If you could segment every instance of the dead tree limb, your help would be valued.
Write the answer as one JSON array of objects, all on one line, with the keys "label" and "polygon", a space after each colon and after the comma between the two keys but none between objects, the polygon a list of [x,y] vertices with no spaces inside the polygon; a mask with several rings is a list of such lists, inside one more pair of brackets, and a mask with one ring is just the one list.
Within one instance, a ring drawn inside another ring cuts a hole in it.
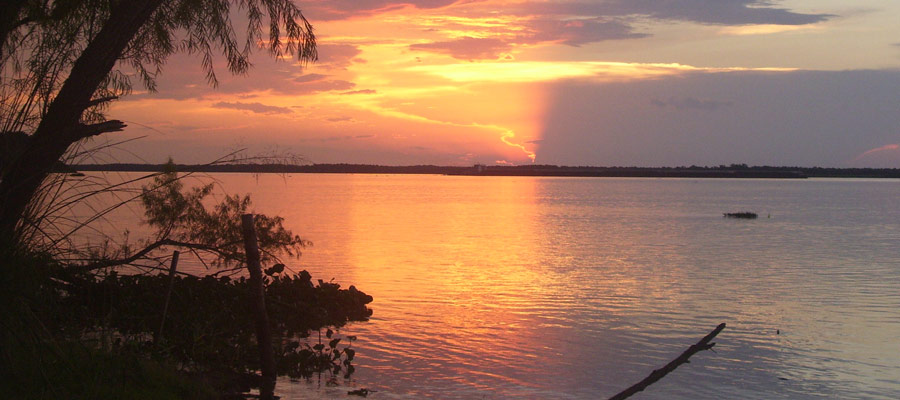
[{"label": "dead tree limb", "polygon": [[251,302],[251,309],[255,318],[258,345],[259,349],[262,380],[260,386],[260,398],[264,400],[270,400],[274,398],[274,392],[276,377],[274,356],[271,336],[265,303],[265,290],[262,276],[257,235],[253,214],[243,214],[242,219],[242,230],[245,246],[247,265],[251,290],[250,298]]},{"label": "dead tree limb", "polygon": [[689,358],[699,351],[708,350],[712,348],[715,344],[709,342],[725,328],[726,324],[722,323],[711,332],[695,344],[691,346],[678,357],[661,368],[653,371],[649,376],[636,384],[610,398],[609,400],[620,400],[625,399],[645,389],[652,384],[659,380],[682,364],[689,362]]}]

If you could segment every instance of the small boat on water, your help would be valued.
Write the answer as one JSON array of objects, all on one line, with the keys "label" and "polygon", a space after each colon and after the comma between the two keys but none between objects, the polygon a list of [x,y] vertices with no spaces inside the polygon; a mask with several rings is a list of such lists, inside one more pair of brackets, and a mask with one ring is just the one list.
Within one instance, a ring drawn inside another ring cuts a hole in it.
[{"label": "small boat on water", "polygon": [[751,212],[748,212],[744,211],[746,212],[727,213],[723,213],[724,218],[732,218],[751,219],[755,219],[759,216],[755,213]]}]

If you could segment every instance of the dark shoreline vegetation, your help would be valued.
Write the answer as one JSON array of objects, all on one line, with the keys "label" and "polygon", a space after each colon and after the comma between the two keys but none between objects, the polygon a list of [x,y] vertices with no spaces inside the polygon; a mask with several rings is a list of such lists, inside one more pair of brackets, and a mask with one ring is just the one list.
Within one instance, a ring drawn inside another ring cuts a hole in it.
[{"label": "dark shoreline vegetation", "polygon": [[[307,165],[242,163],[238,164],[177,165],[178,171],[229,173],[346,173],[369,174],[424,174],[480,176],[547,176],[570,177],[642,177],[665,178],[758,178],[781,179],[830,178],[900,178],[900,169],[888,168],[839,168],[751,166],[736,164],[715,166],[663,167],[608,167],[540,165],[502,166],[488,166],[478,165],[469,167],[425,165],[405,166],[393,166],[358,164],[315,164]],[[69,166],[71,172],[109,171],[132,172],[157,172],[163,169],[164,164],[142,164],[115,163],[111,164],[86,164]]]},{"label": "dark shoreline vegetation", "polygon": [[[113,271],[99,278],[92,274],[70,274],[63,266],[48,258],[30,257],[18,260],[21,267],[29,267],[30,276],[15,283],[3,282],[3,312],[2,359],[7,367],[0,375],[0,392],[11,398],[30,399],[120,399],[163,399],[168,398],[245,399],[250,390],[263,384],[258,372],[260,363],[253,323],[255,317],[249,305],[250,283],[246,278],[178,276],[173,279],[161,274],[121,275]],[[339,284],[320,281],[315,285],[306,271],[291,275],[270,267],[264,282],[277,373],[295,379],[323,377],[329,381],[350,378],[354,370],[354,336],[336,334],[331,328],[337,329],[352,321],[366,321],[373,311],[366,306],[373,299],[353,286],[343,290]],[[170,291],[172,300],[166,315],[159,314]]]},{"label": "dark shoreline vegetation", "polygon": [[[279,256],[299,257],[301,249],[311,244],[283,227],[281,217],[249,214],[249,196],[227,196],[211,208],[205,199],[212,189],[212,184],[186,189],[171,162],[159,173],[148,175],[135,201],[144,207],[144,223],[157,230],[148,239],[129,240],[126,226],[118,242],[111,240],[115,233],[107,233],[107,242],[92,246],[40,249],[40,242],[0,246],[0,255],[5,273],[0,278],[0,363],[11,368],[0,369],[0,394],[23,399],[82,399],[248,398],[251,388],[259,388],[261,398],[271,398],[276,375],[299,379],[320,378],[331,384],[353,378],[356,336],[339,333],[347,323],[367,321],[373,311],[368,306],[374,299],[352,285],[345,289],[338,283],[316,280],[305,270],[297,272],[280,261]],[[196,255],[208,268],[199,277],[177,270],[180,250]]]}]

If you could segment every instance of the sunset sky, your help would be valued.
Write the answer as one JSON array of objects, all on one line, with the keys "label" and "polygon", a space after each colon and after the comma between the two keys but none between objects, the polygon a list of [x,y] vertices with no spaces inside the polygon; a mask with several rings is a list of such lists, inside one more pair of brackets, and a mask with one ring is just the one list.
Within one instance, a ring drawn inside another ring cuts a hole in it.
[{"label": "sunset sky", "polygon": [[758,1],[748,0],[525,0],[408,0],[306,0],[298,3],[317,31],[320,61],[303,66],[292,60],[273,61],[263,50],[255,53],[249,75],[232,77],[220,66],[218,88],[207,85],[197,56],[175,55],[166,65],[156,94],[138,90],[112,107],[110,117],[125,120],[130,127],[109,140],[145,136],[98,162],[163,162],[168,155],[183,163],[206,162],[243,147],[251,153],[293,153],[312,163],[345,163],[469,165],[476,163],[648,166],[711,165],[721,164],[900,167],[900,2],[884,0],[839,1],[835,0]]}]

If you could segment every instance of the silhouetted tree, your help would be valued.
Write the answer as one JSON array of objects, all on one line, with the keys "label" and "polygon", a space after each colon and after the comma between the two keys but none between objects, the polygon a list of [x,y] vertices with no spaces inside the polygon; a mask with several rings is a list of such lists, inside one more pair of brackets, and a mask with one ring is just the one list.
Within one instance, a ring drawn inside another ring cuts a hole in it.
[{"label": "silhouetted tree", "polygon": [[[142,264],[160,260],[157,256],[163,249],[165,254],[171,254],[171,249],[191,250],[210,262],[213,268],[242,269],[245,261],[241,221],[241,216],[250,212],[251,201],[249,196],[227,195],[210,209],[203,204],[213,189],[213,183],[188,189],[184,186],[170,158],[163,173],[157,175],[141,190],[140,201],[144,209],[144,222],[155,230],[151,237],[134,244],[125,243],[119,248],[108,248],[106,254],[97,254],[89,263],[69,268],[74,272],[88,272],[100,269],[135,263]],[[278,254],[299,258],[302,248],[310,244],[285,228],[282,217],[257,214],[254,223],[262,262],[268,264],[279,262]]]},{"label": "silhouetted tree", "polygon": [[[210,84],[217,84],[212,58],[218,53],[225,57],[230,73],[241,74],[249,69],[249,54],[261,44],[276,58],[290,53],[303,61],[316,60],[316,43],[312,28],[292,0],[4,0],[0,9],[0,132],[24,131],[29,137],[5,158],[0,175],[0,244],[21,246],[27,231],[40,228],[33,217],[42,205],[39,193],[54,165],[81,142],[99,134],[123,130],[123,121],[105,119],[103,112],[108,103],[128,93],[131,87],[130,75],[137,75],[148,90],[155,90],[155,79],[168,56],[179,51],[200,55]],[[235,6],[246,19],[244,39],[239,40],[231,19]]]}]

